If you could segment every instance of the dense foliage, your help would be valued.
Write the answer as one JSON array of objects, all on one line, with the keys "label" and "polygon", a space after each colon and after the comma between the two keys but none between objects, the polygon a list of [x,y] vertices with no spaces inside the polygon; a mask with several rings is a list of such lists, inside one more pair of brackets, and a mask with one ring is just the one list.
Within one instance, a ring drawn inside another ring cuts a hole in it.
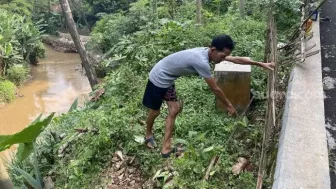
[{"label": "dense foliage", "polygon": [[15,89],[16,89],[14,84],[12,82],[5,80],[0,79],[0,102],[8,102],[12,101],[15,97]]},{"label": "dense foliage", "polygon": [[17,14],[22,16],[31,17],[32,13],[32,8],[33,8],[32,4],[25,0],[9,0],[3,1],[4,0],[0,1],[0,8],[4,9],[12,13]]},{"label": "dense foliage", "polygon": [[[38,27],[31,22],[30,17],[30,6],[25,1],[16,0],[1,4],[0,2],[0,77],[4,78],[8,78],[16,84],[20,85],[24,82],[28,75],[28,71],[27,62],[36,64],[39,57],[44,57],[44,47],[40,40],[41,32]],[[9,90],[13,88],[7,88],[2,92],[6,91],[10,97],[5,99],[7,101],[13,100],[14,96],[11,94],[16,92]]]},{"label": "dense foliage", "polygon": [[29,70],[26,66],[19,64],[15,65],[12,65],[7,71],[7,78],[18,86],[22,85],[26,80],[28,76],[29,72]]},{"label": "dense foliage", "polygon": [[[70,112],[54,119],[47,131],[43,133],[37,146],[37,154],[42,176],[51,175],[56,185],[61,188],[92,188],[104,182],[100,178],[100,174],[108,165],[114,152],[120,150],[127,155],[135,156],[141,168],[144,180],[151,179],[157,171],[167,165],[171,165],[176,173],[174,180],[174,186],[178,188],[255,188],[257,167],[260,151],[262,135],[262,121],[256,118],[264,115],[265,104],[262,98],[253,106],[253,112],[244,118],[235,118],[229,117],[224,113],[215,110],[214,96],[202,80],[195,76],[180,78],[176,83],[178,95],[184,102],[183,112],[176,120],[174,135],[174,142],[183,144],[188,148],[183,158],[172,158],[168,160],[163,160],[160,155],[160,148],[150,151],[141,143],[145,129],[140,123],[146,119],[147,111],[141,104],[143,94],[149,71],[158,60],[171,53],[184,49],[200,46],[208,46],[211,40],[215,35],[225,33],[231,35],[237,44],[233,55],[248,56],[259,61],[263,60],[264,46],[264,36],[266,24],[266,11],[260,11],[268,5],[266,1],[248,1],[247,9],[251,9],[249,15],[243,19],[239,15],[236,1],[205,1],[202,13],[203,26],[195,26],[195,2],[190,0],[178,1],[155,1],[157,6],[153,6],[154,1],[146,0],[138,0],[117,11],[105,12],[97,23],[91,34],[92,39],[88,46],[91,51],[104,54],[104,60],[99,66],[108,73],[100,87],[105,89],[105,94],[96,102],[88,102],[83,110]],[[266,77],[266,71],[253,67],[252,92],[265,93]],[[236,163],[238,157],[245,157],[251,161],[254,168],[237,176],[232,175],[231,170],[232,165]],[[166,104],[162,109],[162,113],[155,122],[154,131],[157,142],[161,147],[167,110]],[[206,168],[214,154],[220,155],[220,164],[213,170],[211,180],[207,182],[202,181]],[[88,133],[79,137],[74,128],[98,129],[100,134]],[[18,163],[21,168],[32,172],[32,165],[28,161]],[[24,180],[17,174],[12,172],[12,177],[18,186],[22,184]],[[285,16],[295,15],[294,4]],[[69,146],[63,155],[58,152],[65,144]],[[227,8],[218,8],[217,4],[226,4]],[[95,11],[93,0],[90,9]],[[280,33],[286,33],[280,27]],[[113,4],[108,4],[110,11]],[[288,30],[288,25],[283,27]]]}]

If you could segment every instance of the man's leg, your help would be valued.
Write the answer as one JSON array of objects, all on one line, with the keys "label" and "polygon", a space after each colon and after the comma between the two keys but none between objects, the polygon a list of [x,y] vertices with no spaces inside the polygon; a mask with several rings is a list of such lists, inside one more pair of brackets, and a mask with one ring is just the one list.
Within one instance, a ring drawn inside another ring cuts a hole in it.
[{"label": "man's leg", "polygon": [[[160,110],[156,110],[150,109],[148,115],[146,123],[147,124],[146,135],[146,139],[148,139],[152,137],[153,135],[153,126],[155,119],[159,116],[160,112]],[[154,147],[151,143],[147,143],[147,146],[150,148],[154,148]]]},{"label": "man's leg", "polygon": [[164,89],[157,87],[149,80],[148,80],[143,99],[143,105],[146,107],[150,109],[148,115],[146,122],[147,127],[146,130],[146,143],[149,148],[154,148],[153,142],[153,125],[156,118],[160,113],[160,108],[162,104],[163,99],[162,98],[162,93],[163,95],[166,93],[166,89]]},{"label": "man's leg", "polygon": [[161,153],[165,154],[171,151],[171,141],[173,129],[175,121],[180,109],[180,106],[178,102],[176,101],[167,101],[168,107],[169,112],[166,121],[165,132],[163,144]]}]

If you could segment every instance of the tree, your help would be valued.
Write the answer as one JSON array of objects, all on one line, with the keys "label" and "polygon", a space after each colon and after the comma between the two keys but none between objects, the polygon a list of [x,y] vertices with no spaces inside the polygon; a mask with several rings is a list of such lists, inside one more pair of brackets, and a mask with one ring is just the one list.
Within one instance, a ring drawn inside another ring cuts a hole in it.
[{"label": "tree", "polygon": [[4,65],[3,61],[3,57],[0,56],[0,78],[2,76],[3,70],[3,63]]},{"label": "tree", "polygon": [[67,25],[71,36],[82,61],[83,66],[89,81],[92,89],[98,83],[95,72],[92,68],[91,70],[90,62],[84,46],[80,39],[75,23],[73,19],[72,13],[69,5],[68,0],[59,0],[61,5],[62,9],[65,19]]},{"label": "tree", "polygon": [[239,0],[239,8],[241,17],[244,17],[245,15],[245,0]]},{"label": "tree", "polygon": [[153,0],[153,14],[155,15],[154,20],[155,26],[157,30],[158,27],[158,12],[157,7],[158,9],[157,0]]},{"label": "tree", "polygon": [[196,0],[196,20],[197,24],[202,24],[202,19],[201,21],[202,16],[201,13],[202,15],[201,11],[202,7],[202,0]]},{"label": "tree", "polygon": [[176,0],[170,0],[166,3],[168,3],[169,11],[168,11],[172,20],[176,19],[175,18],[175,14],[176,4]]},{"label": "tree", "polygon": [[115,13],[119,11],[127,11],[130,6],[130,4],[136,1],[137,0],[85,0],[85,1],[90,7],[91,12],[94,16],[95,15],[99,13]]}]

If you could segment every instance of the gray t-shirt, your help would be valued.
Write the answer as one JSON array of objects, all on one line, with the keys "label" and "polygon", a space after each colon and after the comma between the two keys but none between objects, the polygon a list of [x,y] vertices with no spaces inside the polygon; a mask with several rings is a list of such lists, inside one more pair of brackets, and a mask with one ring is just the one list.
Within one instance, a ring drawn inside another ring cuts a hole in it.
[{"label": "gray t-shirt", "polygon": [[177,52],[170,55],[166,57],[161,60],[154,66],[149,75],[150,81],[156,86],[162,88],[169,88],[174,82],[177,78],[181,76],[197,74],[204,78],[210,78],[212,77],[210,69],[208,53],[209,48],[205,47],[199,47],[197,48],[189,49]]}]

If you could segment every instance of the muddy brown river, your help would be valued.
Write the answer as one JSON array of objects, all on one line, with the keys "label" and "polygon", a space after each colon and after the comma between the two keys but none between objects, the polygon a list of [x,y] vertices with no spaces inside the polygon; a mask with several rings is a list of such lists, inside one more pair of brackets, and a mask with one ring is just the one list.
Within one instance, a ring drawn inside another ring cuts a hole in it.
[{"label": "muddy brown river", "polygon": [[[74,53],[63,53],[55,51],[50,47],[46,45],[46,58],[40,60],[39,65],[31,67],[31,74],[33,78],[22,86],[19,90],[19,94],[23,97],[18,97],[12,102],[0,108],[0,135],[12,134],[21,130],[34,120],[39,114],[47,115],[52,112],[56,112],[57,115],[68,111],[71,105],[76,98],[79,97],[79,104],[83,104],[84,100],[88,97],[88,94],[91,90],[88,80],[82,72],[79,55]],[[8,157],[9,151],[0,153],[0,157]],[[15,149],[15,145],[12,149]]]}]

